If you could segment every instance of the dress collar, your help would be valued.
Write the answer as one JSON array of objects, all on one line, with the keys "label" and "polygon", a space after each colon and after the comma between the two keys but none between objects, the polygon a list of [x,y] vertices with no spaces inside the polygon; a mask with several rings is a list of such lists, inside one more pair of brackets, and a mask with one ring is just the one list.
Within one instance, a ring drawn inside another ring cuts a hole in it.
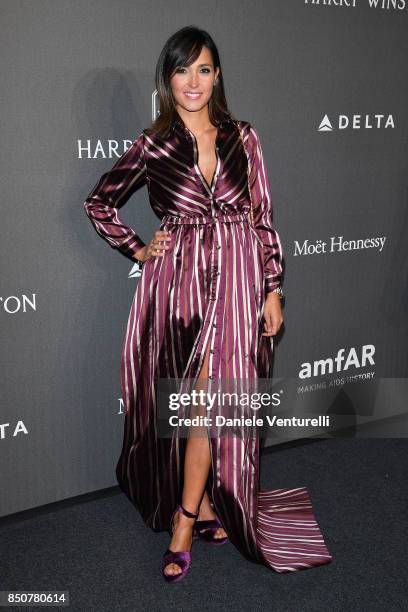
[{"label": "dress collar", "polygon": [[[173,130],[176,126],[178,127],[185,131],[186,130],[188,129],[183,120],[177,111],[175,111],[174,110],[175,114],[173,121]],[[220,128],[225,127],[227,124],[232,123],[232,119],[230,117],[226,117],[219,123],[218,123],[217,127]]]}]

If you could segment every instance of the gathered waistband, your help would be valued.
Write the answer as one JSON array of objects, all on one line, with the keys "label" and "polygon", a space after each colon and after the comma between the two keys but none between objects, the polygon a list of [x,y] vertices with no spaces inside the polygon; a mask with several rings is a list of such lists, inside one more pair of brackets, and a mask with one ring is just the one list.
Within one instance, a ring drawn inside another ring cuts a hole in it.
[{"label": "gathered waistband", "polygon": [[218,222],[237,222],[244,221],[248,222],[248,217],[246,213],[227,213],[211,216],[206,216],[202,215],[196,216],[184,216],[186,217],[166,215],[162,219],[162,224],[200,224],[198,225],[207,224],[212,224]]}]

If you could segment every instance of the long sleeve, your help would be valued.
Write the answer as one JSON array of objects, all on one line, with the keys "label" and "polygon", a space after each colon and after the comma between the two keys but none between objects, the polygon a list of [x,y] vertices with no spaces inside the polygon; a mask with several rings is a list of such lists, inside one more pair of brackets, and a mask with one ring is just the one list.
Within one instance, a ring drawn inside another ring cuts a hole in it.
[{"label": "long sleeve", "polygon": [[260,139],[255,129],[250,125],[247,141],[250,163],[250,171],[249,180],[251,191],[254,224],[254,228],[263,243],[264,257],[264,272],[265,294],[269,293],[281,285],[283,254],[282,246],[278,232],[274,228],[272,221],[272,202],[268,177],[264,162]]},{"label": "long sleeve", "polygon": [[119,215],[118,209],[126,203],[134,192],[145,184],[147,175],[144,153],[144,135],[142,132],[110,170],[103,174],[84,202],[84,206],[86,213],[98,234],[108,242],[112,248],[118,249],[127,257],[134,260],[134,254],[145,244],[132,228],[125,224]]}]

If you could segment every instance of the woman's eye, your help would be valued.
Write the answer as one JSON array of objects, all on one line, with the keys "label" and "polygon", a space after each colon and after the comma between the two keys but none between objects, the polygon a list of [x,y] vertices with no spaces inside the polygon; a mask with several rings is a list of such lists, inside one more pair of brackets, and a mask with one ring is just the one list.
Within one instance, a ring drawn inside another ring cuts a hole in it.
[{"label": "woman's eye", "polygon": [[[187,68],[180,67],[176,69],[176,73],[181,73],[185,71],[186,69]],[[211,71],[211,69],[206,67],[207,68],[201,68],[202,72],[206,73],[210,73]]]}]

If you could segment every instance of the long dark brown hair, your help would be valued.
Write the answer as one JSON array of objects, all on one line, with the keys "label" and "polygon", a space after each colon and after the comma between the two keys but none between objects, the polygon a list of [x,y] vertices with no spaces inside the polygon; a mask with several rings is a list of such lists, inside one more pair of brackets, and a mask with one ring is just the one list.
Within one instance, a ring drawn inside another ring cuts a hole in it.
[{"label": "long dark brown hair", "polygon": [[209,101],[209,119],[213,125],[217,125],[227,118],[234,119],[227,105],[220,59],[218,50],[211,36],[205,31],[195,26],[186,26],[174,33],[166,42],[160,54],[156,67],[155,78],[156,88],[158,93],[160,113],[152,123],[150,128],[144,130],[147,134],[156,133],[165,137],[169,134],[172,125],[177,116],[173,94],[171,89],[170,80],[177,68],[188,66],[194,62],[200,54],[203,47],[207,47],[211,53],[215,70],[219,68],[219,73],[213,89],[213,93]]}]

